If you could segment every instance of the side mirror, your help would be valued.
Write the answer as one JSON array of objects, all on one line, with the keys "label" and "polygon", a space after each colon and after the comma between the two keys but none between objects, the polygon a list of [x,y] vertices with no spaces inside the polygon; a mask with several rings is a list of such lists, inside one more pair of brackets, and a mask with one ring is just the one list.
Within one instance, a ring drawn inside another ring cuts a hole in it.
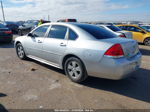
[{"label": "side mirror", "polygon": [[31,33],[29,33],[28,36],[33,38],[35,36]]}]

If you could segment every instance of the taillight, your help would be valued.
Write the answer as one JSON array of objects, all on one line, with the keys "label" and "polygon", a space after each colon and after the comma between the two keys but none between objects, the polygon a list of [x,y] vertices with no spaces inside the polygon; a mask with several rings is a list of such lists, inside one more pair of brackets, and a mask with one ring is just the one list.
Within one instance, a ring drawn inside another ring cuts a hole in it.
[{"label": "taillight", "polygon": [[106,51],[104,55],[107,56],[113,57],[116,58],[123,57],[124,55],[124,53],[122,48],[120,44],[116,44],[114,45]]},{"label": "taillight", "polygon": [[8,34],[12,34],[12,31],[6,31],[3,33]]},{"label": "taillight", "polygon": [[120,34],[119,37],[123,38],[127,38],[126,37],[124,34]]}]

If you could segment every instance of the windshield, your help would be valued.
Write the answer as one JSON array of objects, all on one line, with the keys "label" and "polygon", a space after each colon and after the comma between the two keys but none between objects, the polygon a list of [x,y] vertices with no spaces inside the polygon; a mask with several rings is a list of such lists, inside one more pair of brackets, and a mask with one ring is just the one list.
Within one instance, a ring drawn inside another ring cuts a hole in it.
[{"label": "windshield", "polygon": [[150,32],[150,26],[138,26],[148,32]]},{"label": "windshield", "polygon": [[0,28],[5,28],[7,27],[2,24],[0,24]]},{"label": "windshield", "polygon": [[80,25],[76,25],[81,28],[93,36],[97,39],[104,39],[113,38],[117,36],[113,33],[107,30],[93,25],[79,24]]},{"label": "windshield", "polygon": [[112,26],[106,26],[109,28],[113,31],[118,32],[119,31],[123,31],[121,29],[115,26],[111,25]]}]

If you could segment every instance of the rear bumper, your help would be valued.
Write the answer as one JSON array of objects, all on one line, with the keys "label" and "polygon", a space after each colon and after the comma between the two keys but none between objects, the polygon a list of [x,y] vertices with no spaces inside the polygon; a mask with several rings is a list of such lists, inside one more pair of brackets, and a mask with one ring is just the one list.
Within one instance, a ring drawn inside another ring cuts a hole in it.
[{"label": "rear bumper", "polygon": [[90,76],[98,77],[103,78],[117,80],[125,78],[131,76],[134,71],[138,70],[141,64],[141,57],[142,57],[141,53],[138,53],[138,54],[130,59],[123,58],[115,59],[110,58],[106,57],[103,58],[100,62],[93,64],[91,65],[93,66],[88,66],[87,71]]},{"label": "rear bumper", "polygon": [[0,36],[0,42],[11,42],[13,38],[13,36],[9,36],[5,37],[7,36],[3,37]]}]

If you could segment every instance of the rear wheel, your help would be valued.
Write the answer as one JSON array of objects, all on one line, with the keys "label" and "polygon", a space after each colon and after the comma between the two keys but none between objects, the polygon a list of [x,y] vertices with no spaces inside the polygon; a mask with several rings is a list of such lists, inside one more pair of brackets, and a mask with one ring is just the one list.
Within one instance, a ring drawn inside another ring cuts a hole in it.
[{"label": "rear wheel", "polygon": [[144,41],[144,44],[150,46],[150,38],[146,38]]},{"label": "rear wheel", "polygon": [[87,78],[87,73],[83,63],[77,58],[73,57],[69,58],[68,58],[65,63],[64,67],[66,75],[74,82],[79,83],[83,81]]},{"label": "rear wheel", "polygon": [[24,49],[21,43],[18,43],[16,46],[16,51],[19,58],[23,60],[27,58],[25,53],[24,50]]}]

